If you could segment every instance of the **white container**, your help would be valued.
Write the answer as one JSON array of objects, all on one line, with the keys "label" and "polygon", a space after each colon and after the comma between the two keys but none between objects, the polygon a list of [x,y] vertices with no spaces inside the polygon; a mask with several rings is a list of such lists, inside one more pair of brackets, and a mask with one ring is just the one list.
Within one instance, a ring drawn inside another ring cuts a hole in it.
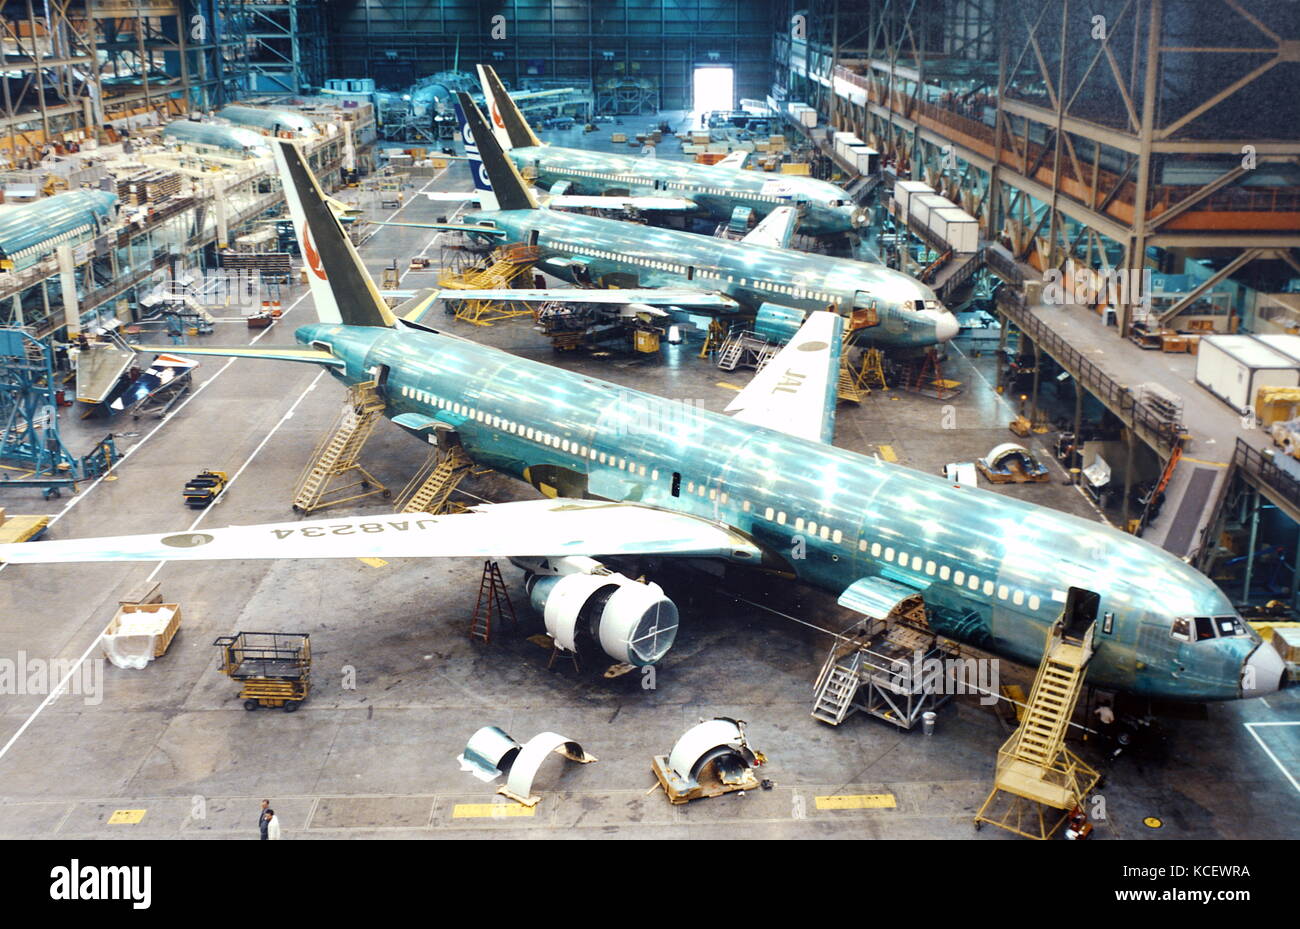
[{"label": "white container", "polygon": [[799,124],[807,128],[811,128],[816,126],[818,120],[817,111],[811,107],[802,107],[796,114]]},{"label": "white container", "polygon": [[849,162],[854,165],[859,173],[863,175],[872,175],[879,169],[879,153],[868,145],[851,146]]},{"label": "white container", "polygon": [[921,193],[909,197],[908,212],[910,219],[919,226],[929,228],[931,210],[953,209],[954,205],[944,197],[933,193]]},{"label": "white container", "polygon": [[951,209],[931,209],[928,228],[950,246],[956,252],[973,252],[978,250],[978,221],[961,209],[955,207]]},{"label": "white container", "polygon": [[1268,334],[1266,335],[1256,335],[1255,338],[1277,352],[1292,359],[1296,364],[1300,366],[1300,336],[1287,334]]},{"label": "white container", "polygon": [[908,210],[910,197],[915,194],[934,194],[933,188],[921,181],[897,180],[893,188],[893,199],[898,205],[901,212],[906,216]]},{"label": "white container", "polygon": [[1257,391],[1264,386],[1300,387],[1300,364],[1270,347],[1254,337],[1245,335],[1218,335],[1202,337],[1198,348],[1195,381],[1238,411],[1252,412]]}]

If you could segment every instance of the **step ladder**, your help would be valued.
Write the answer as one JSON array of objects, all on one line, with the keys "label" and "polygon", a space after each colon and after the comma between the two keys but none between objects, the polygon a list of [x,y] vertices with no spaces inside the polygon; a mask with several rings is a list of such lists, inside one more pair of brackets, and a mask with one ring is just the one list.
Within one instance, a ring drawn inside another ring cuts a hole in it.
[{"label": "step ladder", "polygon": [[493,560],[485,560],[478,597],[471,621],[470,632],[470,639],[480,639],[486,644],[490,643],[494,617],[498,622],[507,621],[513,625],[517,625],[517,619],[497,562]]},{"label": "step ladder", "polygon": [[847,356],[842,356],[837,388],[837,400],[860,404],[862,398],[850,369]]},{"label": "step ladder", "polygon": [[812,713],[813,718],[837,727],[846,718],[850,711],[860,682],[857,669],[861,659],[861,652],[854,652],[845,660],[837,661],[829,667],[829,672],[823,675],[821,685],[818,689]]},{"label": "step ladder", "polygon": [[1055,833],[1075,809],[1082,808],[1101,775],[1065,747],[1065,737],[1082,689],[1086,666],[1092,655],[1095,622],[1072,635],[1066,628],[1065,615],[1052,627],[1021,724],[999,750],[994,787],[975,818],[976,827],[985,821],[1028,838],[1045,839]]},{"label": "step ladder", "polygon": [[460,483],[473,470],[473,462],[459,444],[452,444],[444,450],[435,450],[424,465],[398,497],[397,510],[404,513],[425,512],[435,515],[451,512],[454,505],[449,503],[451,495]]},{"label": "step ladder", "polygon": [[[359,464],[359,457],[386,405],[375,381],[367,381],[351,386],[342,411],[332,428],[315,450],[294,491],[293,507],[298,513],[308,514],[316,510],[378,494],[391,495],[387,488]],[[334,486],[338,478],[354,473],[358,478],[342,486]],[[360,491],[344,496],[354,488]]]}]

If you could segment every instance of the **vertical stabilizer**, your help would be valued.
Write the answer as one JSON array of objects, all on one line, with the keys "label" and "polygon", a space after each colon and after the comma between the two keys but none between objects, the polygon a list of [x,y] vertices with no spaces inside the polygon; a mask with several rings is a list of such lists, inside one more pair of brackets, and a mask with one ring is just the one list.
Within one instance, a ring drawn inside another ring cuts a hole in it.
[{"label": "vertical stabilizer", "polygon": [[498,209],[496,196],[484,167],[472,133],[469,128],[466,115],[461,103],[457,100],[453,104],[459,127],[468,165],[481,208],[487,211],[494,211]]},{"label": "vertical stabilizer", "polygon": [[535,135],[515,103],[510,97],[492,66],[479,64],[477,67],[484,94],[484,98],[494,135],[504,150],[508,151],[512,148],[538,147],[542,144]]},{"label": "vertical stabilizer", "polygon": [[462,92],[457,94],[459,103],[465,115],[468,136],[477,146],[483,169],[494,193],[500,210],[521,210],[536,209],[538,204],[528,187],[489,129],[481,113],[467,94]]},{"label": "vertical stabilizer", "polygon": [[277,139],[272,141],[272,148],[303,258],[307,268],[307,278],[320,322],[362,326],[391,327],[397,321],[383,300],[349,239],[329,206],[303,154],[295,143]]}]

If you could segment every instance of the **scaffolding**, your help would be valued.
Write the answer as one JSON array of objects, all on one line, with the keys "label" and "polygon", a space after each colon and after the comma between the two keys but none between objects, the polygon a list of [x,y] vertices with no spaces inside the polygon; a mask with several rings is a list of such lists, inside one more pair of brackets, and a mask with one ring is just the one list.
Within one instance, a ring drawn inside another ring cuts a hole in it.
[{"label": "scaffolding", "polygon": [[[535,245],[511,244],[498,247],[484,259],[462,270],[446,267],[439,275],[438,286],[444,290],[496,290],[509,288],[529,272],[540,256],[540,251]],[[479,326],[489,326],[501,320],[533,315],[532,310],[517,301],[478,298],[460,299],[450,296],[445,298],[457,319]]]},{"label": "scaffolding", "polygon": [[33,476],[63,474],[75,476],[75,461],[64,445],[59,432],[52,352],[48,343],[40,341],[22,328],[0,328],[0,461],[12,462],[30,470]]},{"label": "scaffolding", "polygon": [[435,448],[418,471],[397,498],[397,510],[402,513],[425,512],[435,515],[464,511],[464,506],[450,502],[450,497],[462,480],[470,474],[473,468],[473,462],[457,442],[444,448]]}]

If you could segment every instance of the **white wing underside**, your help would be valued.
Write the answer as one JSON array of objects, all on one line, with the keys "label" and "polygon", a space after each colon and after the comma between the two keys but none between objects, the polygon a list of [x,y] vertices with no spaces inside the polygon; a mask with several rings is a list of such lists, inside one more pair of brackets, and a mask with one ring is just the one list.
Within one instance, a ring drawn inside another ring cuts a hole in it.
[{"label": "white wing underside", "polygon": [[738,420],[773,429],[802,438],[829,443],[833,437],[835,400],[837,396],[843,320],[838,314],[818,310],[811,314],[789,343],[763,366],[750,383],[730,402],[725,411],[735,413]]},{"label": "white wing underside", "polygon": [[[611,196],[564,194],[550,195],[540,192],[535,192],[542,207],[560,209],[634,210],[640,212],[658,211],[687,212],[696,208],[695,202],[686,198],[643,196]],[[424,192],[424,196],[435,202],[481,204],[480,193],[476,191],[449,191],[445,192]]]},{"label": "white wing underside", "polygon": [[759,551],[752,543],[729,529],[695,517],[635,504],[558,498],[483,505],[465,513],[443,516],[414,513],[398,513],[169,533],[35,542],[0,545],[0,562],[25,563],[336,558],[519,557],[639,554],[688,555],[758,561]]}]

